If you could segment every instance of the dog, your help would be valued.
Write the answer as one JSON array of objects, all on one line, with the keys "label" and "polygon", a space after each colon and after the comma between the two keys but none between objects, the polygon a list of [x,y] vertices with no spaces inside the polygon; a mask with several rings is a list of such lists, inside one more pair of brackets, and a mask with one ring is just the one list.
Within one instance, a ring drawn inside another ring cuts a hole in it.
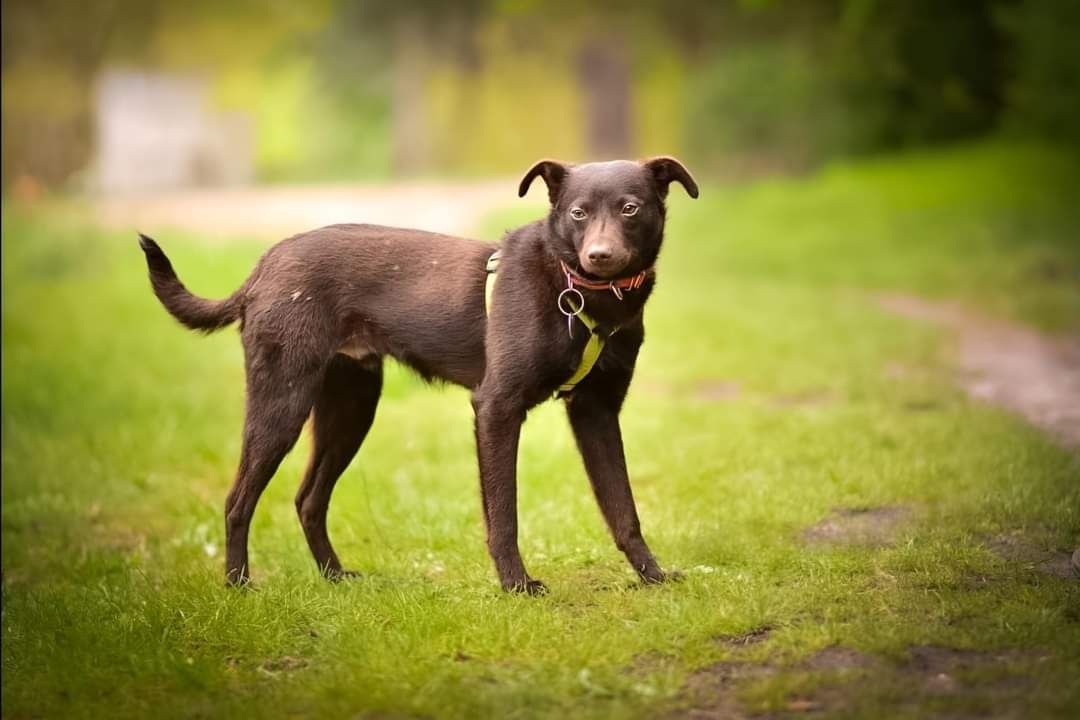
[{"label": "dog", "polygon": [[[249,582],[248,541],[250,521],[261,494],[311,415],[314,448],[295,502],[307,543],[322,573],[331,581],[355,574],[344,570],[327,534],[326,517],[333,486],[361,446],[377,412],[384,358],[392,357],[426,378],[458,384],[471,390],[487,546],[504,591],[543,594],[546,585],[528,575],[517,544],[516,463],[521,426],[528,410],[556,393],[562,397],[593,491],[616,544],[645,584],[668,580],[642,536],[625,462],[619,416],[644,336],[643,308],[653,289],[664,230],[669,184],[679,182],[693,199],[699,188],[683,164],[670,156],[574,165],[551,160],[538,161],[522,178],[517,193],[523,197],[538,176],[546,184],[551,205],[547,217],[507,233],[498,245],[414,230],[355,224],[329,226],[285,239],[266,252],[242,286],[225,300],[207,300],[187,291],[158,243],[139,234],[153,291],[169,313],[185,327],[208,333],[239,321],[246,369],[246,408],[239,468],[225,504],[226,583],[237,585]],[[493,254],[498,264],[490,297],[485,297]]]}]

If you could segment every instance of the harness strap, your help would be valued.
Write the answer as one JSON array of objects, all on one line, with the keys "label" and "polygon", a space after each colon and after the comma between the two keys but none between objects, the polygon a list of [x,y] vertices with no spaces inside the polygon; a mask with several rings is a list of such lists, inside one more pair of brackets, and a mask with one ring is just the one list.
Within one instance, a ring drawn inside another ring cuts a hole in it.
[{"label": "harness strap", "polygon": [[489,314],[491,309],[497,269],[499,263],[500,255],[500,251],[495,251],[488,259],[486,265],[486,272],[487,274],[485,286],[485,314]]},{"label": "harness strap", "polygon": [[[569,393],[586,377],[595,365],[604,348],[606,340],[596,329],[596,322],[581,309],[575,308],[571,303],[571,308],[577,311],[575,316],[585,325],[589,332],[589,338],[583,351],[581,359],[577,369],[571,377],[559,387],[558,393]],[[572,299],[567,295],[566,302],[573,303]]]},{"label": "harness strap", "polygon": [[[602,337],[596,330],[596,322],[580,308],[573,305],[575,301],[568,296],[566,300],[575,312],[575,316],[589,330],[589,338],[583,351],[578,367],[570,378],[560,385],[556,393],[556,397],[562,394],[571,392],[582,381],[588,376],[598,360],[605,346],[606,338]],[[485,301],[485,312],[490,314],[500,255],[499,251],[495,251],[489,258],[486,264]]]}]

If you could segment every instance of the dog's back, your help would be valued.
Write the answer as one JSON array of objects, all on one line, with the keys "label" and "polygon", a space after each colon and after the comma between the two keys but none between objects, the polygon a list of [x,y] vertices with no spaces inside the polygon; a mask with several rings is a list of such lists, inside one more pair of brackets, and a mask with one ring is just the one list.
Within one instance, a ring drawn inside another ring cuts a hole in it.
[{"label": "dog's back", "polygon": [[485,315],[483,302],[484,264],[496,245],[433,233],[372,225],[344,224],[325,227],[285,239],[266,252],[244,284],[228,299],[217,301],[196,297],[183,286],[161,248],[152,239],[140,235],[140,243],[147,257],[153,289],[167,310],[187,327],[209,333],[240,319],[245,347],[255,352],[260,344],[284,347],[322,357],[340,352],[358,359],[371,355],[395,357],[429,379],[441,379],[473,388],[483,376]]}]

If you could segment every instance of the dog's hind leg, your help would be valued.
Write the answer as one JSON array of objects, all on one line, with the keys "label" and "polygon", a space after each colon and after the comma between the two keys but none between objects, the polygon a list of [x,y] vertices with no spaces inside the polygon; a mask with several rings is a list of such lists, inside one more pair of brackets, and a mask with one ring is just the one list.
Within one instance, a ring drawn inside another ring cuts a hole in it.
[{"label": "dog's hind leg", "polygon": [[258,500],[286,454],[292,449],[310,412],[324,372],[325,363],[297,354],[285,356],[280,346],[270,345],[258,349],[247,357],[247,401],[240,463],[234,484],[227,497],[225,509],[226,549],[226,582],[232,584],[244,584],[249,580],[248,539],[250,523]]},{"label": "dog's hind leg", "polygon": [[310,549],[321,571],[328,579],[335,580],[355,573],[344,571],[328,537],[326,522],[328,506],[335,484],[358,450],[372,425],[382,386],[382,363],[378,356],[369,356],[359,360],[339,353],[331,361],[315,399],[313,418],[313,452],[296,499],[296,508]]}]

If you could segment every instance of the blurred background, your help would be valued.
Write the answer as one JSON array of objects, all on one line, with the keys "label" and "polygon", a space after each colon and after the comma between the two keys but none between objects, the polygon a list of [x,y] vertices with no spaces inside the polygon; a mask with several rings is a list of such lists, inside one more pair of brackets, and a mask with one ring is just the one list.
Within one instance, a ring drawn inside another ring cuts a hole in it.
[{"label": "blurred background", "polygon": [[[497,0],[2,0],[2,465],[3,705],[5,717],[508,717],[596,718],[677,717],[703,665],[736,657],[733,645],[812,669],[819,649],[853,647],[881,658],[840,690],[808,699],[807,672],[762,679],[771,685],[703,708],[701,716],[831,716],[1074,717],[1079,701],[1077,594],[1069,562],[1080,541],[1080,0],[671,0],[660,2]],[[663,563],[686,571],[687,582],[653,592],[624,592],[631,579],[595,507],[560,402],[533,410],[519,446],[520,532],[530,570],[551,583],[554,602],[527,604],[498,597],[484,547],[468,390],[432,387],[388,362],[379,419],[334,494],[329,529],[344,563],[366,577],[344,588],[323,585],[302,539],[293,498],[309,454],[307,433],[269,486],[253,521],[252,558],[257,593],[230,594],[221,586],[222,504],[236,469],[244,404],[244,357],[234,329],[199,339],[173,322],[150,292],[135,230],[157,237],[194,293],[213,298],[233,293],[272,241],[336,221],[391,224],[490,239],[543,215],[547,196],[538,182],[524,201],[516,197],[518,179],[537,158],[588,160],[675,154],[701,183],[700,200],[673,188],[649,331],[621,420],[642,526]],[[894,668],[892,660],[924,645],[984,649],[988,669],[1015,661],[1027,669],[974,688]],[[897,533],[894,545],[813,545],[851,519]]]},{"label": "blurred background", "polygon": [[698,174],[726,179],[806,172],[834,158],[947,142],[999,132],[1080,144],[1080,4],[1066,0],[909,0],[774,0],[637,2],[501,0],[402,0],[216,1],[106,0],[95,2],[6,0],[3,5],[3,188],[22,198],[57,189],[117,194],[206,186],[372,180],[425,176],[476,177],[519,173],[539,156],[579,160],[664,153],[683,156]]}]

